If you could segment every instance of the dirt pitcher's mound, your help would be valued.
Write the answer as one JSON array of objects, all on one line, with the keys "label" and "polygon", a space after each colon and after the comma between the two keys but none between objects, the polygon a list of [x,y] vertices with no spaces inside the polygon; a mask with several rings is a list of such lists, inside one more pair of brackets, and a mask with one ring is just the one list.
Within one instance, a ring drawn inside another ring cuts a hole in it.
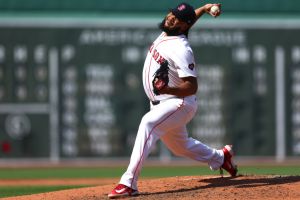
[{"label": "dirt pitcher's mound", "polygon": [[[161,199],[168,200],[172,200],[176,199],[181,200],[193,200],[197,199],[214,200],[222,200],[235,199],[239,200],[248,199],[300,199],[300,176],[239,176],[234,178],[214,176],[187,176],[183,177],[175,177],[159,179],[144,179],[139,181],[140,196],[129,198],[136,200],[140,199],[147,200],[156,200]],[[28,200],[89,200],[108,199],[107,195],[113,188],[117,184],[116,180],[112,180],[109,184],[106,179],[106,185],[101,184],[99,183],[100,186],[68,190],[31,195],[9,198],[5,199]]]}]

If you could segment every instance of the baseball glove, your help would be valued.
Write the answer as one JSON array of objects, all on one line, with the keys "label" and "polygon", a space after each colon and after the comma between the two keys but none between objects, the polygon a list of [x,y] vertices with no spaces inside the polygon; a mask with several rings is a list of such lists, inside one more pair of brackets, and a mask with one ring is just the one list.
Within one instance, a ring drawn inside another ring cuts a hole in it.
[{"label": "baseball glove", "polygon": [[160,95],[159,91],[169,83],[168,71],[169,69],[168,65],[168,61],[166,59],[160,66],[158,70],[153,74],[154,78],[152,82],[153,87],[153,91],[155,95]]}]

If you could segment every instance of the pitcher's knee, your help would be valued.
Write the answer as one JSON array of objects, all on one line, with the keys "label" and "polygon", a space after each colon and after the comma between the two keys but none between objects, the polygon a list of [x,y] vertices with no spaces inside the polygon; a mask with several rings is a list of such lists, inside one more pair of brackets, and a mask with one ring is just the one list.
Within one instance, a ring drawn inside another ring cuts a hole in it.
[{"label": "pitcher's knee", "polygon": [[153,128],[158,124],[156,120],[151,119],[148,115],[146,115],[142,118],[141,123],[141,125],[148,128],[152,129]]}]

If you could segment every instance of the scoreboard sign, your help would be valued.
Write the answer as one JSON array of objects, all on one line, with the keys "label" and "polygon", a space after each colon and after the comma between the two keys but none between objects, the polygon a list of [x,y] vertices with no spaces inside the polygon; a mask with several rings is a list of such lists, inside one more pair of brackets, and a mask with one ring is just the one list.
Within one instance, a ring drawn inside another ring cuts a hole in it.
[{"label": "scoreboard sign", "polygon": [[[96,22],[54,21],[42,20],[35,23],[29,20],[8,22],[4,20],[0,24],[0,143],[1,147],[0,156],[4,158],[45,157],[55,160],[66,157],[92,157],[125,156],[130,154],[140,119],[147,110],[149,105],[143,90],[141,80],[142,67],[147,50],[159,33],[156,27],[156,21],[135,22],[129,21],[121,22],[100,20]],[[189,126],[189,130],[192,136],[218,149],[226,143],[233,143],[238,155],[276,155],[279,159],[289,155],[300,155],[300,38],[300,24],[294,23],[278,27],[267,20],[258,22],[230,21],[215,21],[209,20],[192,28],[189,40],[194,51],[199,77],[199,89],[198,93],[199,107],[197,115]]]}]

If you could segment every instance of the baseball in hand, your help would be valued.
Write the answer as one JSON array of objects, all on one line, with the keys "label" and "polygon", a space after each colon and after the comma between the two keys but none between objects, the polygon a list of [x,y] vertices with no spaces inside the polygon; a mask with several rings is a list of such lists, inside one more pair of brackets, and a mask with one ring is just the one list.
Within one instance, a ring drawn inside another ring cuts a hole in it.
[{"label": "baseball in hand", "polygon": [[214,6],[211,7],[210,12],[212,15],[216,15],[216,12],[217,14],[220,10],[219,6],[214,5]]}]

